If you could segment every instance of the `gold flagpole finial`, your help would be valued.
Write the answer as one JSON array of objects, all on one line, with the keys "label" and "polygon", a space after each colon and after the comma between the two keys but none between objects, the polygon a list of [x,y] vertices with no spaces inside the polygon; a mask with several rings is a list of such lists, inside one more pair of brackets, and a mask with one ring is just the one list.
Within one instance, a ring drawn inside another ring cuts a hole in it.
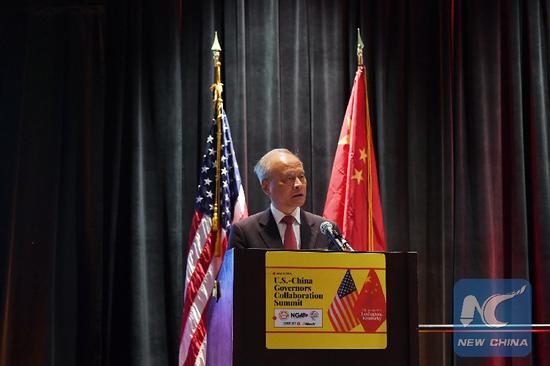
[{"label": "gold flagpole finial", "polygon": [[363,64],[363,52],[364,44],[361,37],[361,33],[359,28],[357,28],[357,48],[358,66],[364,65]]},{"label": "gold flagpole finial", "polygon": [[[215,79],[214,81],[215,85],[222,85],[221,82],[221,64],[220,57],[222,49],[218,40],[217,31],[215,33],[213,44],[211,48],[212,54],[213,54],[213,58],[215,74]],[[215,95],[214,98],[214,103],[216,103],[216,97],[219,95]],[[220,91],[219,97],[221,98],[221,93]]]},{"label": "gold flagpole finial", "polygon": [[215,56],[217,52],[218,56],[219,54],[222,50],[220,44],[218,40],[217,31],[215,31],[215,34],[213,43],[211,49],[213,52]]}]

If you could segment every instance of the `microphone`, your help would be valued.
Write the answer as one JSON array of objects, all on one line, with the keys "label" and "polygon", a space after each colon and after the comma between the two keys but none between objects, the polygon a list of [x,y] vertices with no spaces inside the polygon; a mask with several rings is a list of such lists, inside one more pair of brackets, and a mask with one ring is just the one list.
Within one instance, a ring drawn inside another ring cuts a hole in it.
[{"label": "microphone", "polygon": [[324,221],[320,226],[320,230],[322,234],[326,236],[336,247],[339,251],[354,251],[353,249],[337,230],[335,230],[333,224],[328,221]]}]

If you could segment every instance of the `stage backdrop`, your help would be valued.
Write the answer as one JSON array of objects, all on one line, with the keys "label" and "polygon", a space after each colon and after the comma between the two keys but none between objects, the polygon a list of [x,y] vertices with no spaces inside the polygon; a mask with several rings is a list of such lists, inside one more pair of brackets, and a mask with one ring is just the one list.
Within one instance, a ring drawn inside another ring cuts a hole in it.
[{"label": "stage backdrop", "polygon": [[[212,113],[210,86],[213,79],[210,46],[216,29],[222,46],[224,98],[251,213],[268,205],[251,170],[256,161],[268,149],[283,146],[297,152],[304,162],[308,177],[307,209],[321,214],[337,141],[356,66],[355,47],[357,26],[364,34],[369,91],[388,249],[419,251],[420,323],[452,323],[453,282],[462,278],[507,277],[528,279],[533,286],[533,322],[550,323],[550,294],[544,286],[550,276],[550,186],[549,71],[550,7],[547,1],[336,1],[177,1],[32,1],[2,6],[0,13],[0,153],[2,157],[0,187],[0,254],[1,306],[0,364],[73,365],[165,365],[177,363],[187,237],[198,176],[198,166]],[[419,337],[423,365],[525,365],[550,363],[550,337],[536,334],[532,356],[511,361],[454,358],[450,336],[434,334]]]}]

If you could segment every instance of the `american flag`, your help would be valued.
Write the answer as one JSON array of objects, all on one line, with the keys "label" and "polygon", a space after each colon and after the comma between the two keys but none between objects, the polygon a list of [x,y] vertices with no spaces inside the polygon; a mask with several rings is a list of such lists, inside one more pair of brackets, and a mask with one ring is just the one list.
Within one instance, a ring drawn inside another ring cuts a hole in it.
[{"label": "american flag", "polygon": [[351,274],[350,270],[347,270],[341,282],[336,295],[331,304],[328,311],[328,316],[334,328],[337,332],[345,332],[349,331],[358,325],[359,322],[353,311],[358,298],[358,292]]},{"label": "american flag", "polygon": [[206,349],[207,337],[206,326],[207,306],[213,290],[214,282],[219,270],[223,256],[227,248],[228,230],[232,223],[246,217],[248,213],[233,145],[228,121],[225,113],[222,108],[222,143],[220,176],[221,182],[221,209],[222,252],[220,257],[214,255],[216,239],[216,234],[212,230],[213,205],[215,200],[217,128],[215,119],[206,140],[206,145],[200,169],[200,176],[198,190],[195,200],[195,211],[190,232],[186,274],[184,303],[182,317],[182,326],[179,353],[179,365],[206,365]]}]

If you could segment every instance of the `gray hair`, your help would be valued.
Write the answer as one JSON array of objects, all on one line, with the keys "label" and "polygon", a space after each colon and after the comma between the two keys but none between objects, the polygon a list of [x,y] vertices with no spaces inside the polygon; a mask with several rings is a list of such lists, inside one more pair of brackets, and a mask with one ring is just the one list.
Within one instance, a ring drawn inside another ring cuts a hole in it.
[{"label": "gray hair", "polygon": [[289,150],[284,148],[278,148],[272,150],[268,152],[263,156],[261,158],[254,167],[254,171],[261,184],[265,180],[269,178],[272,166],[272,156],[279,154],[288,154],[298,157]]}]

